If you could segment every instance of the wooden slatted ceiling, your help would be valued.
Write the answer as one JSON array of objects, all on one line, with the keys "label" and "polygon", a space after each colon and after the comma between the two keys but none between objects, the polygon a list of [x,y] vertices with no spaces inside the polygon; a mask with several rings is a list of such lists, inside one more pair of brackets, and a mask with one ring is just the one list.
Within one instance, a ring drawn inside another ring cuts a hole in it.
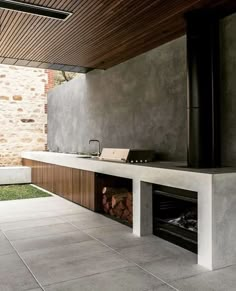
[{"label": "wooden slatted ceiling", "polygon": [[87,68],[95,68],[106,69],[176,38],[185,33],[185,27],[184,14],[195,9],[219,7],[220,11],[227,10],[227,13],[236,11],[236,0],[120,0],[24,0],[24,2],[72,12],[73,14],[67,21],[61,21],[12,11],[0,10],[1,37],[0,42],[0,62],[4,63],[17,64],[32,66],[85,72]]}]

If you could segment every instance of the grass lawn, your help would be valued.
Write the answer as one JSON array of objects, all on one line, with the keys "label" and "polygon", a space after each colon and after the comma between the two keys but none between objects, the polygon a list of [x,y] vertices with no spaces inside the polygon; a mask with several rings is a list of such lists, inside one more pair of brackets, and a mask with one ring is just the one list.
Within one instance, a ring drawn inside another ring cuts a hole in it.
[{"label": "grass lawn", "polygon": [[8,186],[0,186],[0,201],[12,200],[21,199],[35,198],[42,197],[50,197],[51,195],[36,188],[30,185],[10,185]]}]

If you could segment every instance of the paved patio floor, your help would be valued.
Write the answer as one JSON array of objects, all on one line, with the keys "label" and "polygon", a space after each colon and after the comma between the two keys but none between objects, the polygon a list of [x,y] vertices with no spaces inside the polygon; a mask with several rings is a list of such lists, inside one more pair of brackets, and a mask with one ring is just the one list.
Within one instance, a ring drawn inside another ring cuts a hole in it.
[{"label": "paved patio floor", "polygon": [[236,265],[212,272],[210,272],[196,264],[196,255],[153,236],[139,238],[133,235],[130,229],[99,214],[94,213],[59,197],[54,197],[12,201],[0,202],[0,291],[19,291],[23,290],[34,291],[44,290],[49,291],[91,291],[95,290],[128,291],[150,290],[154,291],[171,291],[175,290],[188,291],[198,290],[205,291],[236,291]]}]

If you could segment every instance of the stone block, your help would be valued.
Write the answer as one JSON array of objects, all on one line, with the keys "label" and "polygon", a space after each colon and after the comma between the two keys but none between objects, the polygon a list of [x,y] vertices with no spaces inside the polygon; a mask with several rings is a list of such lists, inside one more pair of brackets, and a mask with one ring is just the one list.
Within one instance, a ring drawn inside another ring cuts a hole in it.
[{"label": "stone block", "polygon": [[18,101],[22,101],[23,97],[22,99],[22,96],[18,95],[14,95],[13,98],[13,100]]},{"label": "stone block", "polygon": [[25,138],[21,139],[21,142],[26,143],[31,143],[32,141],[32,139],[30,138]]},{"label": "stone block", "polygon": [[5,101],[9,100],[9,97],[8,96],[0,96],[0,100],[7,100]]},{"label": "stone block", "polygon": [[7,140],[3,138],[1,138],[0,141],[0,143],[7,143]]},{"label": "stone block", "polygon": [[44,142],[45,144],[45,139],[43,138],[39,138],[38,137],[37,142],[42,143]]},{"label": "stone block", "polygon": [[33,119],[21,119],[21,122],[26,123],[32,123],[36,121]]}]

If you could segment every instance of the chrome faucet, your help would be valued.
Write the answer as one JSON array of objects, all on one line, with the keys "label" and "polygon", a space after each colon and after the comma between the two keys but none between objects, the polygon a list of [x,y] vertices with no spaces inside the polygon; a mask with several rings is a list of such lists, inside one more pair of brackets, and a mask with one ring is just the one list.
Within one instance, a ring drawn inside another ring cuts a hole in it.
[{"label": "chrome faucet", "polygon": [[99,157],[101,153],[100,142],[98,139],[90,139],[89,141],[89,145],[91,142],[97,142],[98,144],[98,149],[97,154]]}]

